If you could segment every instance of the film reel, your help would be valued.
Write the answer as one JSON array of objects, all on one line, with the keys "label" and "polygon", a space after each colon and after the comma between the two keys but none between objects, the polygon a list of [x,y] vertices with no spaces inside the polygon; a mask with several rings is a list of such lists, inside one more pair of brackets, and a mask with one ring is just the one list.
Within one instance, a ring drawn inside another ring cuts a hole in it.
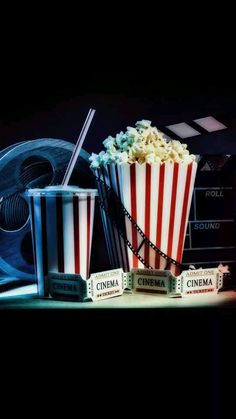
[{"label": "film reel", "polygon": [[[42,139],[22,142],[8,147],[0,152],[0,272],[11,277],[26,279],[30,281],[34,281],[34,271],[30,223],[28,206],[23,193],[28,187],[42,187],[48,185],[60,184],[74,148],[74,144],[70,142],[58,139]],[[70,182],[78,185],[82,187],[94,187],[94,182],[89,168],[88,153],[82,149]]]}]

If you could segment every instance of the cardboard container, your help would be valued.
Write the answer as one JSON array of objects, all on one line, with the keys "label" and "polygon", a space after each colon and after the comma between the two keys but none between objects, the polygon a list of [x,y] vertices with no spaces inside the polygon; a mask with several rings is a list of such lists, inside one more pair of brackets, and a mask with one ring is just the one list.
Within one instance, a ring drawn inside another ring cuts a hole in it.
[{"label": "cardboard container", "polygon": [[[127,163],[109,165],[96,171],[96,176],[103,180],[107,186],[111,186],[118,196],[126,209],[149,240],[163,252],[178,262],[182,261],[183,250],[193,190],[197,167],[196,161],[189,164],[167,163],[161,164],[157,163],[151,164]],[[103,223],[112,268],[122,267],[126,273],[133,268],[145,268],[143,264],[128,247],[118,233],[111,220],[103,209],[101,210]],[[145,244],[140,247],[142,238],[126,216],[124,220],[127,239],[153,269],[164,269],[166,265],[166,260],[155,252],[149,245]],[[98,194],[106,210],[112,204],[109,200],[105,189],[98,183]],[[180,270],[175,266],[171,264],[170,269],[173,274],[178,275]]]}]

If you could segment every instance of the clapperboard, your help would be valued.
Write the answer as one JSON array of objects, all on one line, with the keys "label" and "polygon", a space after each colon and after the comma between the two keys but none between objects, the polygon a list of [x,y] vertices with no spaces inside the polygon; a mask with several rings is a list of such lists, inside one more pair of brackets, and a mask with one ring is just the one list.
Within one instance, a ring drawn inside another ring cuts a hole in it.
[{"label": "clapperboard", "polygon": [[198,268],[214,267],[221,263],[228,264],[232,273],[230,281],[226,286],[236,285],[236,185],[236,119],[234,115],[218,113],[219,114],[204,115],[200,114],[188,116],[184,115],[185,122],[179,122],[179,117],[173,117],[172,121],[160,126],[161,130],[168,136],[187,144],[192,153],[199,155],[198,171],[196,179],[187,231],[183,261],[184,266],[194,265]]}]

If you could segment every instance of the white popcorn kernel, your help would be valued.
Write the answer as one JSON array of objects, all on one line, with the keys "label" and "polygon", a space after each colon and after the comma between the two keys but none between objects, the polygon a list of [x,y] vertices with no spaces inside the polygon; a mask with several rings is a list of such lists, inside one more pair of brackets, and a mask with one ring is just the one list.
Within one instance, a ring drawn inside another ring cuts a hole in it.
[{"label": "white popcorn kernel", "polygon": [[142,121],[137,121],[135,125],[136,127],[145,128],[149,128],[150,124],[151,126],[151,121],[149,120],[140,120]]},{"label": "white popcorn kernel", "polygon": [[93,153],[90,159],[92,168],[96,168],[100,166],[105,166],[112,163],[131,163],[138,162],[139,164],[150,163],[150,164],[159,162],[160,163],[168,162],[172,164],[176,162],[181,164],[196,161],[196,157],[194,155],[190,154],[186,144],[181,144],[181,142],[176,140],[172,140],[155,127],[151,126],[151,121],[147,120],[136,121],[135,127],[128,126],[126,132],[120,131],[115,137],[109,136],[103,143],[106,150],[101,152],[97,155]]}]

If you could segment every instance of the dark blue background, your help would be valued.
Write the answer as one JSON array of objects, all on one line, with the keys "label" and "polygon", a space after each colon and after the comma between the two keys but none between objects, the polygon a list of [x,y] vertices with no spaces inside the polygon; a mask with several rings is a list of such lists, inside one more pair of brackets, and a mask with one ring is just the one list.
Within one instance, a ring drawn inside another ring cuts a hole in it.
[{"label": "dark blue background", "polygon": [[[97,111],[94,121],[88,133],[84,147],[87,151],[99,151],[103,140],[110,134],[114,134],[129,125],[133,125],[138,120],[144,118],[152,120],[155,125],[167,124],[173,121],[181,122],[188,120],[190,116],[209,115],[217,113],[235,114],[235,99],[236,85],[231,81],[224,81],[220,79],[200,81],[196,79],[187,80],[179,79],[162,79],[145,76],[141,77],[135,76],[135,73],[125,77],[112,77],[108,74],[100,77],[72,76],[68,75],[60,79],[56,77],[41,78],[40,72],[34,79],[27,79],[27,73],[22,77],[10,77],[3,86],[2,99],[2,110],[0,116],[0,142],[1,148],[19,141],[45,137],[64,138],[75,142],[89,108],[94,107]],[[189,146],[192,152],[211,153],[236,153],[235,141],[225,138],[223,142],[215,137],[215,141],[209,140],[201,141],[200,137],[193,137],[189,142]]]}]

